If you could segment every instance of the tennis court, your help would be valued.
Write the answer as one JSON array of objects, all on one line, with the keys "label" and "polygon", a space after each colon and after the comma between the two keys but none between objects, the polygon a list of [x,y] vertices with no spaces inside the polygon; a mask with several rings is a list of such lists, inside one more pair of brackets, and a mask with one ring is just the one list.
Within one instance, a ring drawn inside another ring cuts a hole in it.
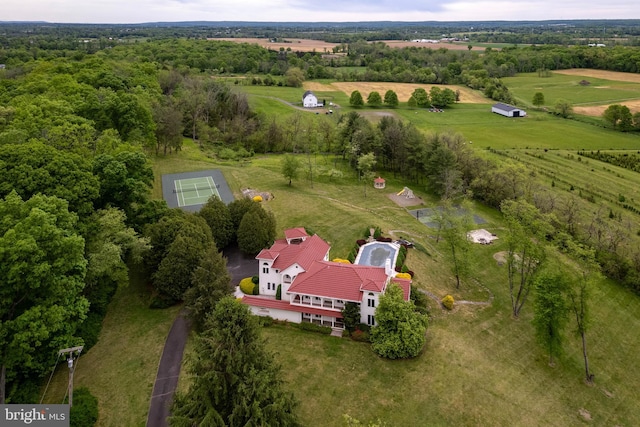
[{"label": "tennis court", "polygon": [[[437,214],[436,210],[442,211],[443,207],[437,207],[435,208],[425,208],[414,210],[407,211],[414,217],[427,226],[431,228],[438,228],[438,223],[435,219]],[[487,222],[485,219],[478,215],[474,214],[473,213],[472,217],[475,224],[483,224]],[[466,210],[457,206],[455,214],[458,216],[462,216],[468,213]]]},{"label": "tennis court", "polygon": [[204,170],[199,171],[162,175],[162,187],[163,197],[166,201],[169,207],[177,207],[192,212],[197,212],[208,201],[211,196],[216,196],[227,205],[235,199],[225,178],[220,170]]},{"label": "tennis court", "polygon": [[216,187],[216,184],[211,176],[183,179],[174,180],[174,191],[177,197],[178,207],[197,205],[206,203],[209,198],[213,195],[216,195],[220,199],[220,195]]}]

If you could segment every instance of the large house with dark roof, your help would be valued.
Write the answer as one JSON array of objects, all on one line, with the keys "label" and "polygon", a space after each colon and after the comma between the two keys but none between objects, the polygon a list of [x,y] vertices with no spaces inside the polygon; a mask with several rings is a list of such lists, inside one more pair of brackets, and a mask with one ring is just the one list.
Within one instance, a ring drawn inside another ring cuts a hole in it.
[{"label": "large house with dark roof", "polygon": [[[375,325],[375,310],[379,301],[379,296],[385,292],[392,279],[403,289],[406,301],[410,296],[410,280],[394,278],[396,273],[391,267],[396,262],[399,246],[393,243],[374,242],[363,245],[355,264],[348,264],[329,261],[330,245],[317,235],[309,236],[303,228],[285,229],[285,238],[278,240],[268,249],[262,250],[256,257],[259,261],[259,296],[244,295],[242,302],[249,305],[254,314],[297,323],[308,322],[340,329],[344,328],[341,312],[347,302],[352,302],[360,305],[361,323]],[[279,286],[281,299],[276,299]]]}]

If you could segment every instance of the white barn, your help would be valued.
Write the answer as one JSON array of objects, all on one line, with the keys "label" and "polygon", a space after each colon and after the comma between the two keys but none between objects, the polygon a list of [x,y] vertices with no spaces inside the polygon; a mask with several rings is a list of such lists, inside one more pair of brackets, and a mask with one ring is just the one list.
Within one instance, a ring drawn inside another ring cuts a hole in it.
[{"label": "white barn", "polygon": [[526,113],[525,111],[513,106],[506,104],[501,103],[497,103],[492,106],[492,112],[508,117],[525,117]]},{"label": "white barn", "polygon": [[303,95],[302,101],[303,103],[303,107],[308,108],[313,108],[318,107],[324,105],[318,103],[318,99],[312,91],[306,91]]}]

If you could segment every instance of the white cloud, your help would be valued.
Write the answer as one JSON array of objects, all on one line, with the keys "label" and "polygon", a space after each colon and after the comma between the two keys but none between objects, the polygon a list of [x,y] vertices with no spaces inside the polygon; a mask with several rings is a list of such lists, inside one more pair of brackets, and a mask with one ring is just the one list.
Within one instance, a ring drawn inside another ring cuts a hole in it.
[{"label": "white cloud", "polygon": [[244,21],[308,22],[319,21],[341,22],[348,21],[425,21],[429,20],[448,21],[576,19],[611,19],[640,18],[640,3],[636,0],[614,0],[605,2],[593,0],[540,1],[514,0],[509,1],[435,0],[282,0],[264,1],[248,0],[92,0],[3,0],[1,19],[32,21],[106,23],[133,23],[163,21],[221,21],[225,20]]}]

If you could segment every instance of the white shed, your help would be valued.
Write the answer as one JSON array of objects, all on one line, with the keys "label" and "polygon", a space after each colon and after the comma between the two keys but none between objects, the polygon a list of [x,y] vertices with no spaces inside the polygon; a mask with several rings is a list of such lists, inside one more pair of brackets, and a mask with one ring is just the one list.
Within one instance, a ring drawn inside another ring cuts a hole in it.
[{"label": "white shed", "polygon": [[311,91],[306,91],[303,95],[303,107],[308,108],[314,108],[319,106],[323,106],[318,104],[318,100],[314,93]]},{"label": "white shed", "polygon": [[526,116],[526,112],[516,107],[506,104],[501,103],[497,103],[492,106],[492,112],[508,117],[522,117]]}]

